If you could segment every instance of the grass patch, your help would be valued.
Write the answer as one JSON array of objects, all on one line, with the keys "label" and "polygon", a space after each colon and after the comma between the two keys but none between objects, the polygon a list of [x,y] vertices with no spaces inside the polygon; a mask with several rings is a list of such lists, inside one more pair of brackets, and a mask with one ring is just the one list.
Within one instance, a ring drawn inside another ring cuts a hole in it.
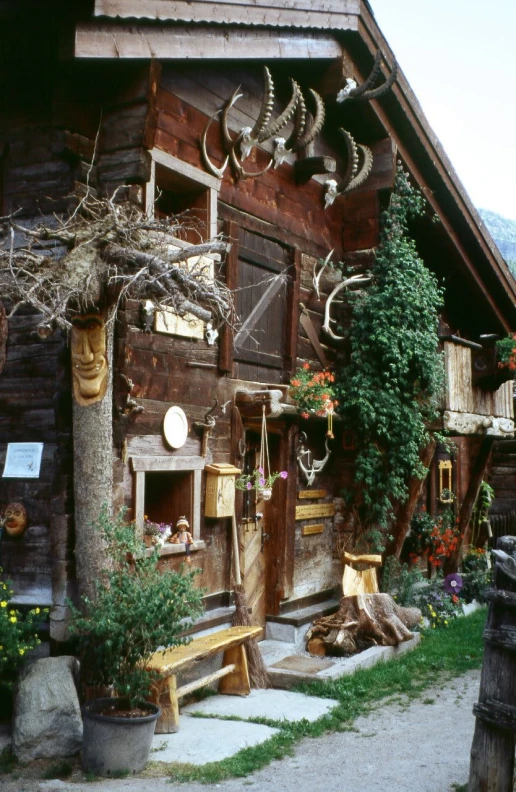
[{"label": "grass patch", "polygon": [[0,774],[8,774],[13,772],[17,764],[16,760],[12,751],[11,747],[6,747],[0,753]]},{"label": "grass patch", "polygon": [[279,732],[266,742],[243,750],[234,756],[223,761],[200,766],[174,764],[171,768],[171,781],[217,783],[232,777],[243,777],[264,767],[272,761],[292,754],[296,742],[304,737],[318,737],[330,731],[348,731],[353,729],[353,721],[383,701],[392,701],[394,696],[416,698],[433,685],[441,683],[481,666],[483,653],[482,635],[487,611],[483,608],[468,616],[452,620],[448,628],[426,631],[418,648],[395,659],[335,680],[305,684],[295,689],[310,695],[335,699],[339,702],[337,707],[314,723],[304,720],[296,723],[259,719],[254,721],[279,728]]},{"label": "grass patch", "polygon": [[73,773],[73,767],[71,763],[65,760],[51,764],[46,770],[45,770],[42,777],[49,780],[54,779],[66,779]]}]

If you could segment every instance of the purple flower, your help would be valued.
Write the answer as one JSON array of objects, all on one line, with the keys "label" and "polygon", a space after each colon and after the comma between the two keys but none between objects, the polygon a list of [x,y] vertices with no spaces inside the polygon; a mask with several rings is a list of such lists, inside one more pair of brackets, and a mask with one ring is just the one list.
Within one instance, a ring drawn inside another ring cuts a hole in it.
[{"label": "purple flower", "polygon": [[286,471],[281,471],[280,473],[280,477],[283,479],[287,479],[288,475],[288,472]]},{"label": "purple flower", "polygon": [[258,471],[263,477],[264,471],[265,470],[261,467],[258,467]]},{"label": "purple flower", "polygon": [[252,484],[249,480],[246,485],[247,490],[251,490],[252,488]]},{"label": "purple flower", "polygon": [[443,586],[446,592],[453,595],[459,593],[463,586],[463,581],[460,575],[456,573],[448,574],[444,579]]},{"label": "purple flower", "polygon": [[264,478],[262,476],[259,480],[259,483],[261,487],[265,486],[265,482],[266,483]]}]

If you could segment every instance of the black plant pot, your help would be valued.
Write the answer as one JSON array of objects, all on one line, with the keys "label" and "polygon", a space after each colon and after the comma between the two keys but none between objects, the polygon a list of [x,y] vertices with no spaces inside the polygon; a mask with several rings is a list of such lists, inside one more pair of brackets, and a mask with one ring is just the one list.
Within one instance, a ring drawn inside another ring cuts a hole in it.
[{"label": "black plant pot", "polygon": [[101,714],[104,709],[115,702],[119,703],[122,708],[128,707],[128,702],[122,699],[99,698],[86,703],[83,707],[83,735],[82,762],[84,770],[100,776],[108,777],[126,772],[132,774],[141,772],[148,760],[157,719],[161,712],[159,707],[148,702],[139,702],[137,706],[149,712],[143,717],[124,717]]}]

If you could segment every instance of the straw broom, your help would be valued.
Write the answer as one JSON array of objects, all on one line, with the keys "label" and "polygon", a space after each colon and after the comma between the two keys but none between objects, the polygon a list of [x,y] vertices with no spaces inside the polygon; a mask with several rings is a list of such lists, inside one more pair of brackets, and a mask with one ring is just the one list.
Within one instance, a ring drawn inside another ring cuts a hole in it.
[{"label": "straw broom", "polygon": [[[233,511],[232,520],[232,538],[234,562],[234,573],[235,583],[234,587],[235,611],[232,622],[233,626],[251,626],[247,601],[244,589],[242,584],[239,553],[239,544],[237,524],[235,513]],[[246,649],[251,688],[270,688],[270,682],[266,667],[256,639],[252,638],[246,641],[245,645]]]}]

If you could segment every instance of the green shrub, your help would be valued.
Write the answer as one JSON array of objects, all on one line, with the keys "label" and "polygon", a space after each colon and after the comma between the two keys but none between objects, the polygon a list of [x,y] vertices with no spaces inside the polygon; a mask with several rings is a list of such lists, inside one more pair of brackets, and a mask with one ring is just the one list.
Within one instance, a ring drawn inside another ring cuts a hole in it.
[{"label": "green shrub", "polygon": [[13,596],[13,592],[8,582],[0,580],[0,682],[11,687],[14,682],[18,671],[25,659],[26,654],[41,642],[38,636],[38,629],[48,610],[36,608],[24,613],[18,609],[10,606],[9,602]]},{"label": "green shrub", "polygon": [[423,580],[423,575],[419,569],[411,565],[405,563],[401,563],[393,556],[389,556],[385,561],[382,572],[381,591],[391,594],[395,600],[399,605],[409,607],[415,605],[420,585]]},{"label": "green shrub", "polygon": [[188,627],[189,620],[202,612],[202,591],[194,586],[195,571],[158,570],[159,549],[142,551],[141,543],[136,539],[134,525],[125,523],[121,514],[112,519],[104,509],[94,527],[101,533],[110,567],[96,584],[96,595],[94,601],[83,598],[80,610],[70,603],[72,618],[70,630],[77,643],[83,671],[83,680],[87,685],[107,687],[113,686],[118,696],[130,699],[132,704],[148,695],[153,678],[145,669],[152,654],[160,647],[187,643],[189,639],[181,637],[181,632]]}]

